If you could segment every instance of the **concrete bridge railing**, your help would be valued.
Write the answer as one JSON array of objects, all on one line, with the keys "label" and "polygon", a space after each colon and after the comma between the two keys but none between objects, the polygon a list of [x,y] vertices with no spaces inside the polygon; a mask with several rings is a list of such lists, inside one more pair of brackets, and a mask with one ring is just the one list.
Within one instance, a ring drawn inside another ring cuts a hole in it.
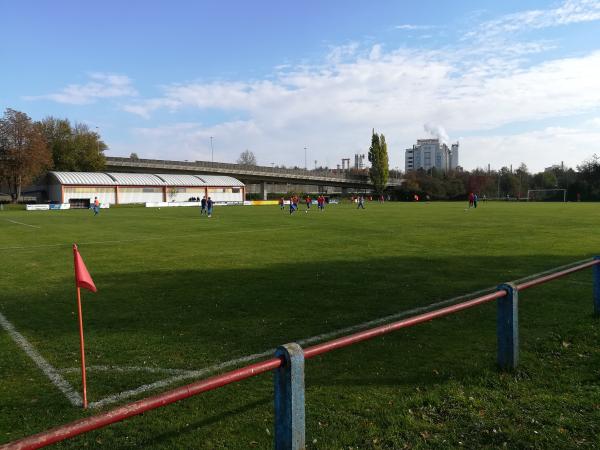
[{"label": "concrete bridge railing", "polygon": [[[339,172],[331,170],[316,170],[292,169],[262,166],[251,166],[219,162],[199,161],[192,162],[188,161],[181,161],[146,159],[135,159],[119,157],[107,157],[107,163],[108,167],[118,167],[136,169],[146,168],[156,170],[168,170],[197,171],[226,174],[239,177],[248,177],[264,181],[279,180],[306,183],[333,183],[341,186],[346,185],[353,185],[370,186],[371,184],[367,174],[347,172]],[[401,184],[401,179],[390,179],[388,185],[396,186]]]}]

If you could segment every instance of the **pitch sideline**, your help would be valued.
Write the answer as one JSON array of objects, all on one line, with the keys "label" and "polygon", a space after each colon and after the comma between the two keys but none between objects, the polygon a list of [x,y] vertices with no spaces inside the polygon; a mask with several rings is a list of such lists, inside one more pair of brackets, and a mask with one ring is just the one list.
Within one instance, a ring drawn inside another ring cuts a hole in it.
[{"label": "pitch sideline", "polygon": [[17,224],[30,227],[36,228],[40,229],[41,227],[16,221],[9,219],[5,219],[5,220],[14,224]]}]

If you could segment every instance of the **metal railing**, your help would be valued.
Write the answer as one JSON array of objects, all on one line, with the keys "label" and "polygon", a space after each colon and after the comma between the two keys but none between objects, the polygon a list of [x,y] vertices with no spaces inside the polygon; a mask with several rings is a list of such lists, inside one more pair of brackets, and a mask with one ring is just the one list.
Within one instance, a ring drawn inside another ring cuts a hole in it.
[{"label": "metal railing", "polygon": [[163,406],[267,372],[275,370],[274,388],[275,426],[274,444],[276,449],[305,449],[304,361],[319,355],[401,329],[410,327],[493,301],[498,299],[497,316],[497,360],[500,370],[511,370],[518,366],[518,296],[519,292],[588,268],[593,268],[593,295],[594,315],[600,315],[600,256],[583,263],[517,284],[507,283],[499,285],[496,291],[476,298],[398,321],[362,331],[303,349],[296,343],[287,344],[278,348],[273,358],[199,381],[113,409],[104,413],[72,422],[1,446],[1,450],[36,449],[86,433]]}]

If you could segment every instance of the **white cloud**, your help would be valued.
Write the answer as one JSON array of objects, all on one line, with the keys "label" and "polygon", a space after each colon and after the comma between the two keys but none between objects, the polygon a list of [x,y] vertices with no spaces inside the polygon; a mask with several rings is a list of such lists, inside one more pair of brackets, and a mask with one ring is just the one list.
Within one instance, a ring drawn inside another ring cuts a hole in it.
[{"label": "white cloud", "polygon": [[600,117],[597,117],[586,121],[584,125],[594,128],[599,128],[600,130]]},{"label": "white cloud", "polygon": [[[250,117],[251,128],[238,122],[222,124],[220,139],[227,139],[229,145],[260,147],[266,150],[264,158],[277,158],[280,162],[298,163],[295,148],[302,148],[305,142],[312,141],[314,149],[326,149],[331,155],[331,163],[356,151],[364,151],[372,126],[386,134],[395,154],[395,165],[403,165],[403,150],[423,134],[423,125],[431,122],[452,130],[478,132],[517,122],[544,119],[588,112],[600,107],[600,51],[578,58],[565,58],[542,63],[525,69],[511,61],[491,59],[471,62],[470,66],[458,72],[454,61],[439,54],[401,50],[379,54],[377,59],[365,58],[313,71],[291,72],[274,81],[267,81],[174,85],[167,88],[163,97],[128,106],[128,110],[146,116],[156,109],[165,108],[170,110],[215,108],[230,112],[241,111]],[[218,131],[207,131],[208,135],[214,135]],[[470,167],[469,161],[463,160],[465,166]],[[274,155],[268,156],[268,148]]]},{"label": "white cloud", "polygon": [[596,143],[600,141],[600,130],[591,130],[580,128],[549,127],[540,130],[510,135],[497,135],[465,138],[460,141],[461,145],[460,154],[461,158],[471,161],[470,167],[487,168],[488,162],[493,169],[512,165],[514,169],[522,162],[526,163],[531,171],[541,171],[546,167],[564,162],[565,166],[574,168],[595,153],[599,153]]},{"label": "white cloud", "polygon": [[34,96],[28,96],[24,98],[27,100],[49,100],[61,103],[80,105],[94,103],[97,99],[135,96],[137,93],[132,84],[132,80],[128,77],[124,75],[101,73],[90,73],[88,76],[91,80],[85,84],[72,84],[67,86],[60,91],[56,93]]},{"label": "white cloud", "polygon": [[[137,151],[140,155],[149,158],[185,160],[193,161],[198,160],[211,161],[211,154],[210,137],[213,135],[214,161],[235,161],[244,149],[251,149],[259,158],[259,163],[267,164],[268,156],[267,150],[256,143],[261,142],[275,143],[264,135],[252,121],[232,121],[208,127],[192,122],[185,122],[155,127],[139,127],[132,130],[132,141],[139,143],[143,151]],[[110,154],[118,154],[127,155],[133,151],[130,143],[125,144],[116,142],[111,144]]]},{"label": "white cloud", "polygon": [[399,25],[395,26],[395,29],[404,30],[414,31],[415,30],[428,30],[434,28],[433,26],[429,25],[425,25],[405,24],[401,24],[403,25]]},{"label": "white cloud", "polygon": [[[322,65],[287,67],[268,80],[173,84],[163,88],[163,95],[123,106],[126,111],[148,118],[156,111],[165,110],[173,112],[218,109],[234,117],[244,116],[246,120],[231,120],[209,128],[201,126],[157,127],[161,136],[151,136],[151,129],[136,130],[137,140],[156,157],[165,157],[163,149],[169,149],[190,159],[207,159],[210,135],[220,144],[219,160],[233,161],[246,148],[254,151],[261,163],[303,165],[303,147],[308,146],[309,160],[335,167],[340,159],[368,149],[372,127],[386,135],[390,151],[391,166],[404,167],[404,149],[427,135],[423,124],[439,130],[447,130],[452,141],[459,132],[471,137],[461,139],[461,165],[468,168],[489,163],[508,164],[501,161],[515,157],[514,165],[523,161],[534,169],[540,169],[560,159],[572,165],[589,156],[598,136],[593,131],[548,129],[513,136],[509,131],[488,137],[496,128],[543,120],[556,120],[576,114],[595,114],[600,107],[600,50],[577,56],[551,59],[533,64],[526,57],[531,54],[538,54],[557,44],[548,41],[468,44],[436,51],[404,48],[388,51],[380,44],[362,47],[354,43],[330,50]],[[517,15],[521,23],[534,24],[592,20],[595,2],[567,1],[561,7],[546,11]],[[563,155],[561,148],[569,148],[568,159]],[[505,17],[497,23],[510,23]],[[568,145],[569,138],[578,145]]]},{"label": "white cloud", "polygon": [[[326,59],[329,64],[335,64],[339,63],[348,58],[354,57],[360,46],[358,42],[352,42],[346,45],[332,46],[326,58]],[[293,68],[291,65],[287,68]]]},{"label": "white cloud", "polygon": [[562,5],[552,9],[542,10],[530,10],[506,15],[498,19],[485,22],[478,26],[474,31],[467,33],[466,38],[488,39],[525,30],[538,29],[584,22],[594,21],[600,19],[600,1],[596,0],[566,0]]}]

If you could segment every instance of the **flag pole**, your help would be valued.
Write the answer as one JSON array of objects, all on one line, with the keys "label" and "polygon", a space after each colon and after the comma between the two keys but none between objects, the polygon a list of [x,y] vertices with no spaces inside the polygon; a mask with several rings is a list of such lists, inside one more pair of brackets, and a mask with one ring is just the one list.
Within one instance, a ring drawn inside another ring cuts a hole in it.
[{"label": "flag pole", "polygon": [[88,405],[87,398],[86,369],[85,360],[84,344],[83,323],[82,316],[81,295],[77,273],[77,265],[78,267],[77,258],[78,250],[76,244],[73,244],[74,257],[76,272],[76,287],[77,295],[78,317],[79,326],[80,342],[81,368],[82,381],[83,397],[83,408],[86,409]]},{"label": "flag pole", "polygon": [[78,316],[79,320],[80,343],[81,361],[81,365],[82,369],[81,372],[82,376],[83,394],[83,407],[87,408],[88,405],[87,400],[86,372],[85,358],[84,345],[83,324],[82,317],[81,296],[79,287],[77,287]]}]

